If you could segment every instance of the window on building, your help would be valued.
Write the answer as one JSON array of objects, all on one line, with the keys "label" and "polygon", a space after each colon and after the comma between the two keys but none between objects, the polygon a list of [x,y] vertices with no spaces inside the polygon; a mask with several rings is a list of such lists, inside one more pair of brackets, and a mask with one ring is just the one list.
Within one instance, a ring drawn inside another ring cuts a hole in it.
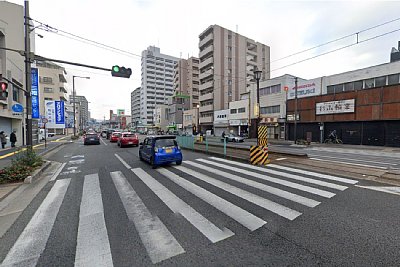
[{"label": "window on building", "polygon": [[13,85],[12,85],[13,101],[18,102],[19,102],[19,91],[17,87]]},{"label": "window on building", "polygon": [[262,114],[267,114],[280,113],[280,105],[277,105],[275,106],[261,107],[260,112]]},{"label": "window on building", "polygon": [[363,89],[363,81],[361,80],[359,81],[357,81],[353,82],[354,91],[355,90],[359,90]]},{"label": "window on building", "polygon": [[232,62],[232,58],[228,58],[228,62]]},{"label": "window on building", "polygon": [[374,84],[374,79],[372,78],[373,79],[368,79],[364,81],[364,89],[372,88],[375,87]]},{"label": "window on building", "polygon": [[388,78],[388,85],[392,85],[399,84],[400,80],[399,82],[399,78],[400,74],[392,74],[394,75],[389,75]]},{"label": "window on building", "polygon": [[43,77],[42,82],[45,83],[52,83],[52,78],[50,77]]},{"label": "window on building", "polygon": [[237,109],[231,109],[230,112],[230,114],[236,114],[237,113]]},{"label": "window on building", "polygon": [[354,90],[353,83],[351,82],[347,83],[345,83],[344,86],[344,91],[353,91]]},{"label": "window on building", "polygon": [[46,98],[45,96],[44,100],[54,100],[51,98]]},{"label": "window on building", "polygon": [[232,47],[230,46],[228,46],[228,51],[231,52],[232,51]]},{"label": "window on building", "polygon": [[386,77],[388,76],[383,76],[381,77],[376,77],[375,80],[375,86],[378,87],[385,86],[386,84]]},{"label": "window on building", "polygon": [[336,84],[338,85],[334,85],[334,89],[335,93],[339,93],[343,92],[343,84]]},{"label": "window on building", "polygon": [[53,93],[53,88],[45,87],[44,88],[44,93]]},{"label": "window on building", "polygon": [[238,113],[245,113],[245,107],[241,108],[239,108],[238,111]]}]

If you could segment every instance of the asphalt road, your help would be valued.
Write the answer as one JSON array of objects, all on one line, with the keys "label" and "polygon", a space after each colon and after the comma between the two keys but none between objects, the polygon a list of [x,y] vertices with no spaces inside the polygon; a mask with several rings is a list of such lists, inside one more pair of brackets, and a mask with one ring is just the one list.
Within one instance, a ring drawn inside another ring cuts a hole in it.
[{"label": "asphalt road", "polygon": [[184,162],[178,170],[175,165],[153,169],[145,163],[139,161],[137,148],[120,148],[103,140],[101,145],[85,146],[80,141],[64,147],[51,156],[51,160],[63,163],[59,169],[9,229],[0,239],[0,266],[150,266],[155,265],[170,266],[396,266],[400,261],[400,195],[366,189],[358,186],[377,186],[374,182],[309,173],[300,173],[297,169],[283,170],[276,166],[268,166],[269,173],[234,162],[228,162],[201,154],[184,151]]}]

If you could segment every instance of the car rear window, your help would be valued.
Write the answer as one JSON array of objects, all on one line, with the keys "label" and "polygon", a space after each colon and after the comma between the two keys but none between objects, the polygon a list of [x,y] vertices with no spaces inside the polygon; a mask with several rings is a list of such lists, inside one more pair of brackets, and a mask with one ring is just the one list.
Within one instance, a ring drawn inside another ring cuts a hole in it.
[{"label": "car rear window", "polygon": [[135,134],[123,134],[123,137],[135,137]]},{"label": "car rear window", "polygon": [[97,137],[97,134],[87,134],[86,137],[93,138],[93,137]]},{"label": "car rear window", "polygon": [[120,133],[114,133],[111,135],[116,136],[120,136]]},{"label": "car rear window", "polygon": [[166,147],[176,146],[176,143],[174,139],[157,139],[155,143],[155,147],[159,148]]}]

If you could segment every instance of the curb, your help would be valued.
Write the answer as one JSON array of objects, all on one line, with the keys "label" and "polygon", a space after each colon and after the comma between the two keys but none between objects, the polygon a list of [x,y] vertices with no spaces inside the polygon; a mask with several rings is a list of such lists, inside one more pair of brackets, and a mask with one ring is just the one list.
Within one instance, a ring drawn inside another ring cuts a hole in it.
[{"label": "curb", "polygon": [[29,176],[24,179],[24,184],[29,184],[33,182],[35,180],[51,165],[51,161],[46,161],[41,167],[40,169],[35,170],[33,174]]}]

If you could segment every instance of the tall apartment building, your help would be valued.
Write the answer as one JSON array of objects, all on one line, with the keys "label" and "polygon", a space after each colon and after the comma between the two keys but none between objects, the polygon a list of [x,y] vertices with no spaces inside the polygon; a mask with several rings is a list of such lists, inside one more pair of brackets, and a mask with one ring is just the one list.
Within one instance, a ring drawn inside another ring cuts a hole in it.
[{"label": "tall apartment building", "polygon": [[132,125],[136,126],[139,124],[140,120],[140,87],[138,87],[131,92],[131,121]]},{"label": "tall apartment building", "polygon": [[77,121],[77,125],[80,125],[80,130],[82,130],[87,126],[89,121],[89,117],[88,102],[85,96],[80,96],[76,95],[75,98],[75,100],[74,99],[72,95],[69,96],[69,100],[72,104],[75,101],[76,104],[76,111],[79,111],[79,116],[77,116],[76,121]]},{"label": "tall apartment building", "polygon": [[150,125],[154,124],[153,118],[156,105],[160,105],[167,104],[167,99],[173,95],[174,88],[173,87],[173,81],[174,67],[178,60],[178,58],[160,53],[160,48],[153,46],[151,46],[142,52],[141,72],[140,107],[140,119],[144,125]]},{"label": "tall apartment building", "polygon": [[[36,67],[38,68],[39,78],[39,105],[40,115],[45,116],[45,101],[48,100],[62,101],[66,102],[67,100],[66,96],[68,92],[64,85],[67,83],[65,76],[66,73],[64,68],[56,64],[49,62],[37,62]],[[64,134],[64,129],[49,129],[49,132],[53,132],[57,134]]]},{"label": "tall apartment building", "polygon": [[217,25],[212,25],[199,35],[199,46],[200,50],[199,54],[200,62],[199,66],[200,72],[199,78],[200,80],[200,94],[199,98],[200,106],[200,125],[202,131],[213,129],[214,111],[225,110],[229,108],[229,102],[240,100],[240,95],[247,92],[251,83],[255,82],[254,77],[254,69],[262,70],[262,76],[261,80],[269,79],[270,75],[270,47],[224,28]]},{"label": "tall apartment building", "polygon": [[190,57],[189,59],[180,59],[175,66],[174,79],[174,89],[175,93],[171,100],[171,104],[169,108],[169,122],[182,125],[183,115],[184,110],[189,110],[197,107],[199,103],[199,59],[194,57]]}]

